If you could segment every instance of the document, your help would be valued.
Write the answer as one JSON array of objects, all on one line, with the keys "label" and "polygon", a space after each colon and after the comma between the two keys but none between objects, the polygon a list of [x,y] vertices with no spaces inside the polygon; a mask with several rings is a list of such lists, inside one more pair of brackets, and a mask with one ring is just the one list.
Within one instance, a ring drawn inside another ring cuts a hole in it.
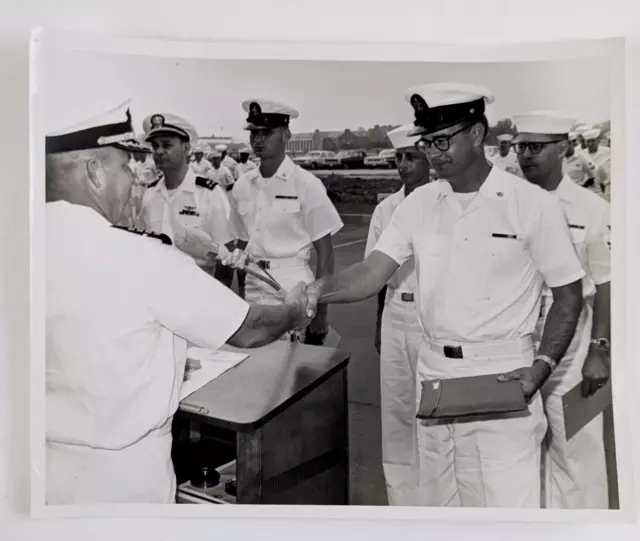
[{"label": "document", "polygon": [[236,365],[248,357],[249,353],[227,351],[223,350],[210,350],[202,348],[192,347],[187,349],[187,360],[200,361],[200,368],[188,371],[188,379],[184,381],[180,394],[180,402],[188,396]]},{"label": "document", "polygon": [[581,383],[579,383],[565,394],[562,399],[563,403],[563,408],[566,440],[568,441],[578,432],[612,403],[612,398],[611,379],[607,384],[592,395],[586,398],[581,395]]}]

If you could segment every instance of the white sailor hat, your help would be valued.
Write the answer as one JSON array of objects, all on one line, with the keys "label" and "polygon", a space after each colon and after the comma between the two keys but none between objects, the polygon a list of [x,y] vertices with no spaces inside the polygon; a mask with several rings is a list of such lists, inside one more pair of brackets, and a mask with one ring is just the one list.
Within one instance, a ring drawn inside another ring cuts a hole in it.
[{"label": "white sailor hat", "polygon": [[582,123],[577,125],[576,125],[573,130],[576,134],[580,135],[584,135],[583,134],[591,129],[587,124]]},{"label": "white sailor hat", "polygon": [[415,117],[414,128],[408,135],[423,135],[447,128],[464,121],[476,121],[482,118],[485,112],[486,106],[494,101],[494,95],[487,89],[480,86],[457,83],[433,83],[410,88],[405,94],[405,99],[413,106]]},{"label": "white sailor hat", "polygon": [[271,129],[278,127],[287,127],[291,118],[298,118],[299,112],[294,108],[288,105],[274,101],[259,98],[246,100],[242,103],[243,110],[248,113],[244,130]]},{"label": "white sailor hat", "polygon": [[574,131],[572,131],[568,134],[570,142],[571,141],[575,141],[577,139],[578,135],[578,133]]},{"label": "white sailor hat", "polygon": [[219,144],[215,146],[215,150],[219,152],[223,152],[227,150],[227,145],[223,144]]},{"label": "white sailor hat", "polygon": [[221,151],[217,150],[217,147],[216,150],[212,151],[209,155],[210,158],[222,158],[222,154]]},{"label": "white sailor hat", "polygon": [[124,150],[138,152],[150,152],[136,138],[132,123],[130,111],[130,99],[111,110],[93,117],[81,123],[58,132],[47,135],[45,142],[45,151],[49,154],[85,150],[110,146],[116,147]]},{"label": "white sailor hat", "polygon": [[504,143],[509,143],[514,140],[514,136],[511,134],[501,134],[497,136],[497,140],[501,143],[506,142]]},{"label": "white sailor hat", "polygon": [[409,132],[414,128],[413,124],[407,124],[394,129],[388,132],[387,135],[392,145],[396,149],[400,149],[410,147],[414,147],[419,140],[419,136],[408,136]]},{"label": "white sailor hat", "polygon": [[199,144],[196,144],[194,149],[193,152],[196,153],[204,153],[208,151],[208,149],[205,144],[201,143],[197,143]]},{"label": "white sailor hat", "polygon": [[562,113],[554,111],[548,111],[537,111],[516,115],[514,115],[513,120],[519,133],[529,133],[551,135],[561,135],[568,136],[569,132],[573,129],[576,123],[576,119]]},{"label": "white sailor hat", "polygon": [[583,134],[584,139],[587,140],[592,140],[597,139],[599,138],[601,134],[601,130],[599,129],[591,129]]},{"label": "white sailor hat", "polygon": [[150,141],[153,137],[161,135],[176,135],[186,140],[191,143],[196,143],[198,139],[198,135],[194,127],[186,120],[176,115],[168,113],[155,113],[146,117],[143,123],[143,129],[146,135],[146,140]]},{"label": "white sailor hat", "polygon": [[246,146],[239,149],[239,154],[251,154],[251,149],[250,149]]}]

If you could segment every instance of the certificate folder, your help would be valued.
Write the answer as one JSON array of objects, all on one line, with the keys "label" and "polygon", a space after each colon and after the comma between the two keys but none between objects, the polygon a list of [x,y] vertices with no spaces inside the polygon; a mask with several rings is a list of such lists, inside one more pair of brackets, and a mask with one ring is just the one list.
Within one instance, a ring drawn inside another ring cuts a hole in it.
[{"label": "certificate folder", "polygon": [[499,373],[477,376],[448,379],[428,380],[423,381],[420,404],[417,414],[417,419],[428,420],[460,420],[465,419],[482,420],[483,417],[490,418],[498,414],[503,414],[528,411],[528,406],[519,380],[503,382],[498,381]]},{"label": "certificate folder", "polygon": [[566,393],[562,398],[566,440],[568,441],[578,432],[598,415],[604,411],[612,402],[612,395],[611,380],[607,384],[588,397],[583,397],[581,393],[581,383],[579,383]]}]

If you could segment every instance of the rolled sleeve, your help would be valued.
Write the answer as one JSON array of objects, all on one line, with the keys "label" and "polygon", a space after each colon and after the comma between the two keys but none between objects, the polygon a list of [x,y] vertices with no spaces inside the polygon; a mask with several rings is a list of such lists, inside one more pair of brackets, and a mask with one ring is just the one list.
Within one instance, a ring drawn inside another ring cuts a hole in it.
[{"label": "rolled sleeve", "polygon": [[335,235],[344,225],[339,214],[327,194],[326,189],[319,179],[313,177],[312,181],[307,186],[303,207],[304,225],[305,229],[308,233],[312,242],[314,242],[328,235]]},{"label": "rolled sleeve", "polygon": [[610,211],[608,203],[601,201],[600,208],[594,212],[594,226],[589,237],[588,237],[586,246],[588,271],[595,284],[600,285],[611,281],[610,249]]},{"label": "rolled sleeve", "polygon": [[149,283],[149,305],[153,315],[160,323],[175,334],[200,347],[212,349],[217,349],[228,341],[242,325],[247,315],[250,305],[218,281],[204,272],[187,256],[174,249],[162,251],[163,257],[157,257],[157,268],[161,269],[161,284],[150,279]]},{"label": "rolled sleeve", "polygon": [[381,234],[381,209],[379,204],[374,210],[370,223],[369,228],[367,240],[365,248],[364,256],[365,260],[375,248]]},{"label": "rolled sleeve", "polygon": [[400,265],[406,262],[414,253],[413,246],[413,238],[412,233],[416,230],[416,226],[414,218],[416,209],[413,208],[417,199],[411,197],[404,200],[397,208],[389,225],[382,233],[374,249],[383,253],[390,257]]},{"label": "rolled sleeve", "polygon": [[564,286],[584,278],[585,273],[576,254],[569,229],[560,203],[556,198],[546,192],[541,192],[538,207],[538,214],[535,229],[530,240],[531,255],[535,264],[548,286],[552,288]]}]

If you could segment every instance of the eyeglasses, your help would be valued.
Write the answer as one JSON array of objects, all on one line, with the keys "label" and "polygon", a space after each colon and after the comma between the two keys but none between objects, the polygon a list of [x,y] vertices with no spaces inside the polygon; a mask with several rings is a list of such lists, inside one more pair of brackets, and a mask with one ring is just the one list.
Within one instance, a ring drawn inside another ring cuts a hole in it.
[{"label": "eyeglasses", "polygon": [[518,154],[524,154],[528,148],[533,156],[541,153],[545,146],[556,143],[562,142],[564,140],[553,140],[555,141],[539,142],[524,142],[512,144]]},{"label": "eyeglasses", "polygon": [[432,146],[442,152],[449,151],[451,144],[451,139],[456,135],[470,128],[472,125],[468,125],[448,135],[441,135],[437,136],[432,139],[422,138],[416,143],[416,147],[421,151],[425,153]]}]

